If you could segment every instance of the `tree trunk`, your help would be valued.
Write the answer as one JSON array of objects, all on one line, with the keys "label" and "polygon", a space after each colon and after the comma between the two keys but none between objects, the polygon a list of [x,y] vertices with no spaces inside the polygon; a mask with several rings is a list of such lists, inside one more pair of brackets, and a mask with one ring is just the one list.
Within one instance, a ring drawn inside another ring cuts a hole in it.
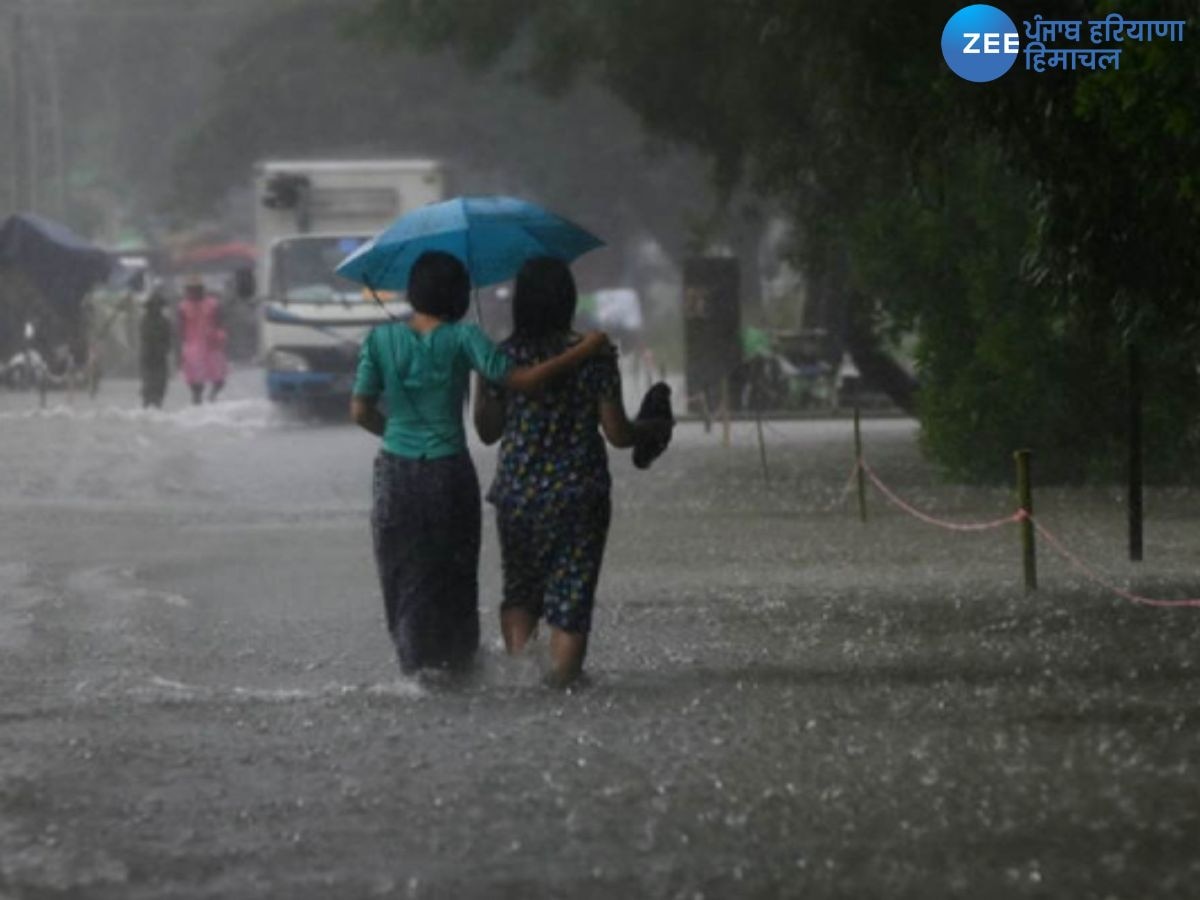
[{"label": "tree trunk", "polygon": [[916,413],[917,380],[884,350],[870,320],[869,307],[862,295],[856,292],[847,294],[850,305],[846,336],[846,347],[861,374],[863,386],[884,393],[900,409],[911,415]]}]

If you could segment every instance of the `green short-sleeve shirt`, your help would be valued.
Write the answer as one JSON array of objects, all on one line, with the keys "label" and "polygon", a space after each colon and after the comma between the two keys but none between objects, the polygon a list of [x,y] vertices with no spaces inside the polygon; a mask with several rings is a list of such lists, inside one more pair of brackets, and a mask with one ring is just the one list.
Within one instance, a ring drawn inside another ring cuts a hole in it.
[{"label": "green short-sleeve shirt", "polygon": [[361,345],[354,393],[357,397],[383,397],[388,414],[382,445],[388,452],[411,459],[433,459],[454,455],[467,449],[462,415],[469,388],[469,373],[473,369],[490,381],[503,382],[512,368],[512,362],[475,324],[445,323],[422,335],[404,323],[397,322],[373,327]]}]

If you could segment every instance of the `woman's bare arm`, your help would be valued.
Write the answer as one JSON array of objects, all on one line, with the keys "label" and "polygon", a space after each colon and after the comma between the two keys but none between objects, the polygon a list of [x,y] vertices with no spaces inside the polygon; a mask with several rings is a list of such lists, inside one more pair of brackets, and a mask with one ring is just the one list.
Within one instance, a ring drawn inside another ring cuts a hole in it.
[{"label": "woman's bare arm", "polygon": [[473,415],[474,424],[478,435],[485,445],[491,445],[500,439],[503,432],[505,407],[503,395],[493,388],[477,373],[475,379],[475,397]]},{"label": "woman's bare arm", "polygon": [[533,393],[557,377],[576,368],[589,358],[601,352],[606,352],[610,346],[607,336],[604,332],[594,331],[588,333],[581,341],[559,355],[536,365],[515,368],[510,371],[504,383],[505,387],[521,393]]},{"label": "woman's bare arm", "polygon": [[666,420],[632,421],[628,418],[621,398],[600,400],[600,416],[601,426],[607,440],[615,448],[624,449],[631,447],[640,439],[653,439],[669,436],[673,424]]},{"label": "woman's bare arm", "polygon": [[615,448],[624,449],[633,446],[636,438],[634,423],[628,419],[623,403],[619,397],[614,399],[605,399],[600,401],[600,415],[601,427],[608,442]]},{"label": "woman's bare arm", "polygon": [[354,423],[376,436],[383,436],[386,424],[386,419],[378,409],[378,398],[354,395],[351,401],[351,418]]}]

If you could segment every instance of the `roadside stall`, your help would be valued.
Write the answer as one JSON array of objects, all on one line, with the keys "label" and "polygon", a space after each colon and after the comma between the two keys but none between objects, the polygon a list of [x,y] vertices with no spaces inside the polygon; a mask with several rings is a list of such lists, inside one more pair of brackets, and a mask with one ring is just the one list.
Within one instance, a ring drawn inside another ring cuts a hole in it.
[{"label": "roadside stall", "polygon": [[84,300],[89,291],[107,277],[113,264],[107,252],[83,240],[61,224],[30,214],[15,214],[0,222],[0,381],[13,387],[81,386],[97,378],[96,359],[89,338],[88,312]]}]

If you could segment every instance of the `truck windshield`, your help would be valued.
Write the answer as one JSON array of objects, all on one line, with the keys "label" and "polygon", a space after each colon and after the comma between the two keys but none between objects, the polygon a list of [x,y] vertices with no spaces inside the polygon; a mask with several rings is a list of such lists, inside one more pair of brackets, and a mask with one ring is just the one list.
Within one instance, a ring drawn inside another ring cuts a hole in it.
[{"label": "truck windshield", "polygon": [[334,270],[341,261],[369,238],[365,236],[320,236],[291,238],[276,244],[273,254],[273,267],[274,295],[286,301],[305,302],[357,302],[367,300],[361,286],[335,275]]}]

